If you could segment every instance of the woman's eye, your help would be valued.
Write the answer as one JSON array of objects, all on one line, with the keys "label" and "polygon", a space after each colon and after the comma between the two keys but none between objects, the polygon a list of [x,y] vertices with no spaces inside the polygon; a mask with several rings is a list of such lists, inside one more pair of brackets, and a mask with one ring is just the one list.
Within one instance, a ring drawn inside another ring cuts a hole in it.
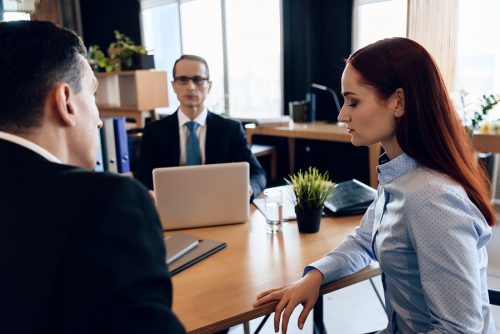
[{"label": "woman's eye", "polygon": [[356,101],[352,101],[347,105],[350,107],[354,107],[358,104],[357,103]]}]

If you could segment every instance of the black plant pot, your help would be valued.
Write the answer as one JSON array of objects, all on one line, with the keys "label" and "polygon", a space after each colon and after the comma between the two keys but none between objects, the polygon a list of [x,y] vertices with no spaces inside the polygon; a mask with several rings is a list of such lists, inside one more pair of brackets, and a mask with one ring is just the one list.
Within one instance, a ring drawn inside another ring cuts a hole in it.
[{"label": "black plant pot", "polygon": [[122,61],[122,70],[142,70],[153,69],[155,68],[154,59],[154,55],[151,55],[133,54],[129,60],[128,59],[129,64],[127,64],[127,61]]},{"label": "black plant pot", "polygon": [[298,207],[295,207],[295,211],[296,215],[298,228],[300,233],[315,233],[319,231],[320,227],[321,218],[323,210],[322,208],[315,210],[304,210]]}]

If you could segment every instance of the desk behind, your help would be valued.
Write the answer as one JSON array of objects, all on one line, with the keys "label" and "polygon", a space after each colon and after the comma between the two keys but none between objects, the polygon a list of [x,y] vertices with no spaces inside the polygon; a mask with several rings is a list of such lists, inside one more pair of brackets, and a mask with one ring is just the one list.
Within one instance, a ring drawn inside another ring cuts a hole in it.
[{"label": "desk behind", "polygon": [[[173,277],[173,310],[189,333],[212,333],[273,312],[275,305],[269,304],[256,308],[252,307],[258,293],[271,288],[285,285],[300,278],[305,266],[324,255],[343,240],[359,223],[361,216],[337,218],[323,218],[320,232],[313,234],[299,234],[295,222],[285,222],[281,233],[277,235],[266,234],[265,218],[252,204],[250,221],[244,224],[184,230],[182,232],[198,237],[218,240],[227,242],[227,248],[198,263]],[[378,269],[374,267],[324,287],[323,293],[338,289],[377,275]]]},{"label": "desk behind", "polygon": [[[289,172],[294,173],[295,155],[295,139],[301,139],[320,140],[336,142],[351,143],[351,135],[347,133],[346,128],[336,124],[323,122],[316,122],[314,123],[296,123],[285,126],[263,126],[259,127],[254,124],[248,124],[245,126],[247,139],[251,145],[253,135],[262,135],[288,138],[288,148],[290,161]],[[370,186],[376,188],[378,184],[378,179],[376,167],[380,153],[380,143],[368,146],[368,165],[370,180]]]}]

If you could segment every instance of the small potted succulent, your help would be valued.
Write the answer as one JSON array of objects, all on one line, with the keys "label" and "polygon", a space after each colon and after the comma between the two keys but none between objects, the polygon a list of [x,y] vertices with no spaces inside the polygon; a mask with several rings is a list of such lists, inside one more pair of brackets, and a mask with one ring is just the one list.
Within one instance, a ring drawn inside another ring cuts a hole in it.
[{"label": "small potted succulent", "polygon": [[329,179],[328,172],[320,173],[318,169],[314,167],[310,167],[305,171],[300,171],[293,175],[289,175],[289,179],[285,179],[287,184],[291,185],[295,196],[294,203],[298,226],[300,233],[314,233],[319,231],[321,218],[325,201],[334,193],[334,183]]}]

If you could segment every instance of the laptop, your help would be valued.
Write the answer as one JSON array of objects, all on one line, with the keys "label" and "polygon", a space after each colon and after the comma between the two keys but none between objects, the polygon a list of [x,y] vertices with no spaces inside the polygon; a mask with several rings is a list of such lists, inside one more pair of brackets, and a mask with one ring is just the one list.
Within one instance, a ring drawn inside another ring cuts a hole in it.
[{"label": "laptop", "polygon": [[159,168],[153,169],[153,182],[156,199],[156,204],[164,231],[169,230],[219,225],[246,222],[249,218],[249,164],[245,162]]}]

